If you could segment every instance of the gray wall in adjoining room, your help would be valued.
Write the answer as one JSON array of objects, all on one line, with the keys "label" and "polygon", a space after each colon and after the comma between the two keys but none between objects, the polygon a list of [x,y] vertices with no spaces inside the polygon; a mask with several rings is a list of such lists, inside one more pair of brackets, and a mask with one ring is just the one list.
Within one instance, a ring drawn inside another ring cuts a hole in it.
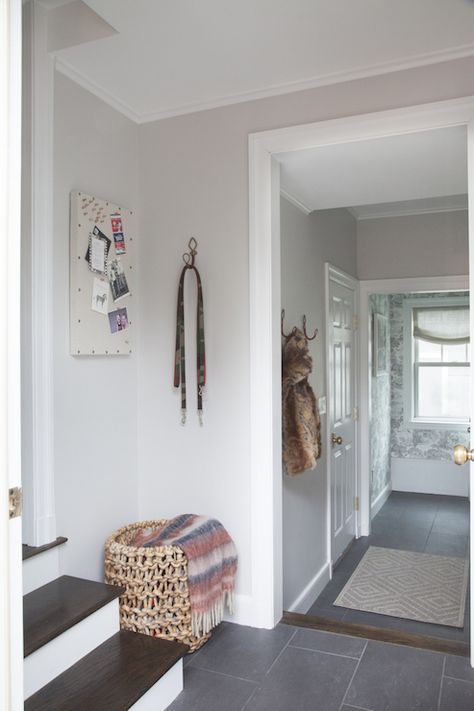
[{"label": "gray wall in adjoining room", "polygon": [[[309,343],[310,352],[313,359],[313,370],[308,379],[317,397],[327,394],[325,390],[326,377],[325,308],[325,265],[327,261],[353,275],[356,271],[356,227],[354,218],[344,209],[317,211],[307,215],[282,197],[281,203],[281,302],[285,312],[285,327],[287,332],[295,325],[301,327],[302,314],[306,314],[308,330],[318,329],[317,338]],[[319,571],[327,564],[327,465],[326,440],[326,415],[322,415],[322,455],[314,469],[295,476],[283,475],[283,600],[285,609],[289,609]],[[307,609],[296,609],[302,612]]]},{"label": "gray wall in adjoining room", "polygon": [[467,209],[449,212],[439,212],[423,214],[360,220],[357,226],[357,266],[359,279],[382,279],[412,277],[464,275],[468,272],[468,248]]}]

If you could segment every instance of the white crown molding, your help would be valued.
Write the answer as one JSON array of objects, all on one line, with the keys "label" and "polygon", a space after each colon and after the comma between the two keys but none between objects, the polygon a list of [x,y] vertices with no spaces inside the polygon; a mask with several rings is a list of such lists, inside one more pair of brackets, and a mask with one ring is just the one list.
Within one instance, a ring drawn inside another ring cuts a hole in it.
[{"label": "white crown molding", "polygon": [[115,97],[109,92],[92,81],[84,75],[76,70],[69,64],[60,57],[56,55],[55,60],[55,69],[107,104],[130,120],[138,124],[143,122],[139,114],[134,111],[131,107]]},{"label": "white crown molding", "polygon": [[280,188],[280,193],[282,197],[283,197],[306,215],[308,215],[312,212],[311,208],[307,207],[307,206],[285,190]]},{"label": "white crown molding", "polygon": [[345,208],[353,218],[357,221],[359,220],[359,217],[357,213],[356,208],[348,206],[348,207]]},{"label": "white crown molding", "polygon": [[404,209],[388,211],[383,211],[364,216],[365,215],[357,216],[356,211],[350,210],[356,218],[357,222],[376,219],[392,218],[410,216],[451,212],[465,212],[468,210],[467,206],[450,206],[443,206],[428,208],[422,208]]},{"label": "white crown molding", "polygon": [[319,76],[287,83],[274,85],[264,88],[242,93],[219,97],[208,101],[185,104],[149,112],[139,112],[75,69],[61,57],[56,56],[56,69],[136,123],[141,124],[183,115],[290,93],[307,90],[329,85],[357,80],[383,74],[406,70],[463,58],[474,55],[474,43],[454,48],[416,55],[404,61],[392,60],[345,71],[334,72]]}]

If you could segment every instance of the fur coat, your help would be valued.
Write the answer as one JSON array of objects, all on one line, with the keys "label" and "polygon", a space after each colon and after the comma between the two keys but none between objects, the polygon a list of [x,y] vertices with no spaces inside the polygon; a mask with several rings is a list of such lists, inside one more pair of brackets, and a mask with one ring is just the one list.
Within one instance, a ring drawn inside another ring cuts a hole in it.
[{"label": "fur coat", "polygon": [[312,359],[309,353],[308,343],[302,331],[296,328],[293,333],[287,340],[283,349],[282,407],[283,441],[283,460],[288,474],[292,475],[300,473],[306,470],[315,468],[317,460],[321,455],[321,431],[320,418],[314,393],[306,378],[312,370]]}]

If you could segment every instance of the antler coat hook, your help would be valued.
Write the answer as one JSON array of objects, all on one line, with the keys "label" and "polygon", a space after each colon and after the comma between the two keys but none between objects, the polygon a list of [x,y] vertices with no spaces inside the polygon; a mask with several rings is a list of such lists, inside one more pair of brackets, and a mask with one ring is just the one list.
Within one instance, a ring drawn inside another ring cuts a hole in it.
[{"label": "antler coat hook", "polygon": [[315,339],[318,333],[318,329],[315,329],[314,334],[312,337],[309,337],[307,333],[306,326],[306,315],[303,315],[303,331],[307,340],[310,341]]},{"label": "antler coat hook", "polygon": [[[281,336],[287,339],[294,335],[296,331],[296,327],[293,327],[290,333],[286,334],[285,335],[284,328],[285,309],[282,309],[281,314]],[[303,315],[302,320],[303,330],[306,340],[311,341],[315,339],[318,333],[318,329],[315,329],[313,336],[308,336],[306,328],[307,318],[306,320],[306,315]]]}]

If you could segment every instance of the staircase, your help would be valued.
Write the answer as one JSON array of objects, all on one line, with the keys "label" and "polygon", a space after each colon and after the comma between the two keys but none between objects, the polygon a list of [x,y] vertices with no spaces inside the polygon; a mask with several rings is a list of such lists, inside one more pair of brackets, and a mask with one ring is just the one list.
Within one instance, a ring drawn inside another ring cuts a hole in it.
[{"label": "staircase", "polygon": [[189,648],[182,644],[123,630],[119,626],[119,597],[124,589],[118,587],[70,576],[62,576],[24,595],[24,649],[25,711],[127,711],[164,711],[183,688],[182,658]]}]

